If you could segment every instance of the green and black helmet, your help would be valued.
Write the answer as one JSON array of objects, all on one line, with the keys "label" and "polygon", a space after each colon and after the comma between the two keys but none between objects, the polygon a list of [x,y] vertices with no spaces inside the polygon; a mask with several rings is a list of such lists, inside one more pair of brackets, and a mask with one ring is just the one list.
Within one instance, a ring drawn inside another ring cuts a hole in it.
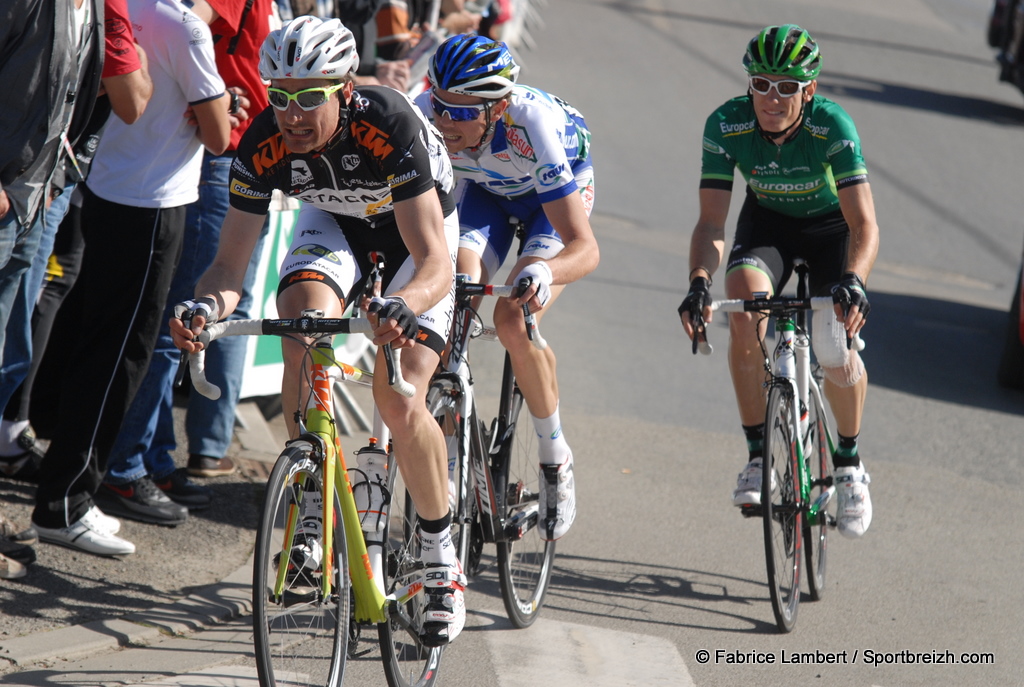
[{"label": "green and black helmet", "polygon": [[821,57],[818,47],[807,31],[793,24],[778,26],[768,26],[750,41],[743,59],[743,64],[748,74],[770,74],[790,77],[802,81],[811,81],[817,77],[821,68]]}]

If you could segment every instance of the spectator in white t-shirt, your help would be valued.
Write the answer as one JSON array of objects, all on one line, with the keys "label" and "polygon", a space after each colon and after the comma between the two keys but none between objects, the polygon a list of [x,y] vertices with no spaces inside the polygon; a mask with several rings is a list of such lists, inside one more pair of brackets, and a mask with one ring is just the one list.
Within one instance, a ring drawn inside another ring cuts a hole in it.
[{"label": "spectator in white t-shirt", "polygon": [[[51,346],[43,365],[60,365],[59,388],[54,389],[53,426],[33,422],[39,434],[52,440],[40,467],[41,476],[32,521],[42,540],[102,555],[123,555],[135,552],[134,544],[116,535],[120,522],[102,512],[94,500],[106,470],[106,461],[126,410],[144,376],[163,317],[167,293],[181,247],[186,206],[197,200],[203,147],[220,154],[230,142],[229,101],[215,64],[210,24],[214,15],[206,0],[196,0],[188,5],[176,0],[128,0],[136,40],[147,53],[154,94],[143,116],[130,126],[112,117],[101,139],[86,186],[81,219],[86,246],[81,274],[58,314],[52,339],[63,345]],[[123,510],[170,508],[165,524],[183,523],[188,511],[170,502],[151,481],[126,484],[122,498],[113,502]],[[184,114],[190,106],[200,126],[190,126]]]}]

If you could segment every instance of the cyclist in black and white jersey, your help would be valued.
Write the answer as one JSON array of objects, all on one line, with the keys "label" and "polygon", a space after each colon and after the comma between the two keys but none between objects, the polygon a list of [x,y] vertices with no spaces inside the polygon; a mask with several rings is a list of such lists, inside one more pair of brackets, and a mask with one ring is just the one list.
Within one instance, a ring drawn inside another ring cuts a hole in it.
[{"label": "cyclist in black and white jersey", "polygon": [[[238,301],[244,274],[275,189],[303,201],[290,250],[281,264],[277,306],[280,317],[298,317],[303,309],[321,309],[327,317],[341,317],[348,299],[369,274],[371,250],[385,253],[384,302],[370,317],[375,323],[373,343],[405,348],[401,361],[403,375],[418,391],[407,400],[387,387],[385,374],[374,377],[374,399],[392,435],[402,475],[419,515],[429,600],[423,642],[430,647],[448,644],[461,630],[465,620],[464,577],[451,540],[445,443],[440,429],[427,410],[424,397],[450,329],[458,226],[452,192],[452,169],[439,135],[406,96],[390,88],[370,86],[355,90],[353,78],[359,62],[352,33],[338,21],[301,16],[268,36],[261,50],[260,72],[271,84],[268,90],[271,107],[258,115],[239,144],[230,182],[231,205],[224,222],[217,257],[197,285],[196,299],[182,306],[198,313],[189,332],[177,318],[170,322],[177,346],[192,352],[192,338],[205,324],[231,313]],[[283,345],[285,367],[282,400],[284,408],[298,408],[305,347],[285,337]]]}]

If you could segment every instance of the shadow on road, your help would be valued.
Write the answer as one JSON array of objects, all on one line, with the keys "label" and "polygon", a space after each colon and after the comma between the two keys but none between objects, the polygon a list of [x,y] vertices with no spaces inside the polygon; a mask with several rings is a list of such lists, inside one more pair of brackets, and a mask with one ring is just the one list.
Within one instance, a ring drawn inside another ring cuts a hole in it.
[{"label": "shadow on road", "polygon": [[1007,318],[1006,311],[908,295],[872,292],[870,322],[864,333],[867,344],[864,356],[870,377],[870,384],[940,401],[1009,413],[1024,414],[1024,394],[1000,388],[995,379]]},{"label": "shadow on road", "polygon": [[999,125],[1019,127],[1024,126],[1024,109],[986,99],[943,92],[865,78],[853,75],[827,72],[819,79],[817,94],[830,98],[856,98],[873,102],[977,120],[985,120]]},{"label": "shadow on road", "polygon": [[699,570],[560,554],[556,558],[551,584],[544,607],[566,611],[578,616],[609,617],[630,621],[743,634],[752,633],[761,634],[777,632],[765,581]]}]

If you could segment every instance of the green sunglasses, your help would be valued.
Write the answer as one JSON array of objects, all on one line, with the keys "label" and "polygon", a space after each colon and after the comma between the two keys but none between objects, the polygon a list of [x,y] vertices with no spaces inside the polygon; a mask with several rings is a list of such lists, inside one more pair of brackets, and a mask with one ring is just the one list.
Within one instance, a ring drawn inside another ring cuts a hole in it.
[{"label": "green sunglasses", "polygon": [[334,86],[309,88],[293,93],[274,87],[268,87],[268,101],[277,109],[283,111],[287,109],[290,102],[294,100],[302,110],[307,111],[315,110],[327,102],[332,94],[344,88],[345,83],[340,83]]}]

